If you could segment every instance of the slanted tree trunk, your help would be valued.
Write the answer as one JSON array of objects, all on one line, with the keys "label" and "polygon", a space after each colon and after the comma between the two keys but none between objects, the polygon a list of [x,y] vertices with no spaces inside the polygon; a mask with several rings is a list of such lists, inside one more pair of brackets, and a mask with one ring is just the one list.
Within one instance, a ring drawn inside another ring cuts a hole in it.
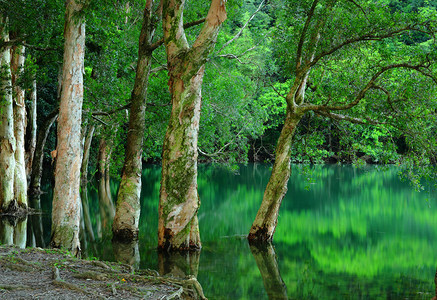
[{"label": "slanted tree trunk", "polygon": [[14,132],[16,141],[15,160],[14,191],[15,198],[19,206],[26,209],[28,205],[27,194],[27,179],[25,167],[25,143],[26,121],[25,94],[23,89],[18,84],[19,75],[24,65],[25,58],[24,53],[25,51],[24,46],[13,46],[12,51],[11,67],[12,75],[12,84],[14,92],[14,103],[13,107],[14,113]]},{"label": "slanted tree trunk", "polygon": [[152,52],[151,46],[156,25],[152,19],[152,14],[153,0],[148,0],[144,11],[143,22],[139,42],[139,49],[135,83],[131,96],[131,105],[129,119],[129,126],[124,167],[117,198],[116,211],[112,228],[114,238],[121,240],[135,240],[138,236],[138,230],[140,211],[141,178],[142,174],[142,151],[145,126],[145,115],[147,90],[151,64]]},{"label": "slanted tree trunk", "polygon": [[[14,181],[15,159],[15,148],[16,144],[14,134],[13,106],[11,77],[10,65],[11,61],[10,51],[7,47],[3,47],[0,53],[0,137],[0,211],[6,211],[13,208],[16,204],[14,204]],[[0,15],[0,27],[1,41],[5,42],[9,41],[9,35],[6,29],[7,22],[7,18]]]},{"label": "slanted tree trunk", "polygon": [[83,218],[82,218],[84,226],[90,240],[94,242],[94,234],[91,222],[88,199],[88,192],[87,188],[88,182],[88,167],[90,150],[91,144],[95,129],[95,125],[91,125],[90,129],[88,131],[84,144],[83,157],[81,169],[81,195]]},{"label": "slanted tree trunk", "polygon": [[302,113],[291,112],[290,109],[287,109],[287,116],[278,141],[275,153],[276,153],[275,160],[271,176],[264,193],[263,200],[250,230],[248,238],[250,240],[263,242],[272,240],[276,228],[280,205],[287,191],[287,184],[290,176],[291,168],[291,152],[292,140],[297,126],[302,117]]},{"label": "slanted tree trunk", "polygon": [[201,247],[197,218],[197,212],[200,205],[197,189],[197,145],[200,115],[201,95],[201,88],[204,72],[204,65],[215,44],[220,27],[226,18],[225,0],[212,0],[209,11],[202,29],[191,48],[186,39],[182,19],[185,0],[165,0],[163,6],[163,17],[164,39],[167,55],[167,64],[169,76],[169,85],[172,101],[172,110],[163,146],[162,161],[162,172],[159,209],[158,248],[163,249],[195,249]]},{"label": "slanted tree trunk", "polygon": [[38,209],[38,207],[34,206],[32,199],[33,195],[39,195],[41,192],[40,188],[41,182],[45,143],[51,128],[58,116],[58,109],[56,109],[48,115],[40,128],[38,132],[37,141],[34,156],[32,163],[29,190],[29,194],[31,195],[31,199],[30,204],[32,208]]},{"label": "slanted tree trunk", "polygon": [[64,46],[63,75],[58,124],[58,138],[55,177],[55,185],[53,195],[52,224],[51,246],[55,248],[66,248],[76,255],[80,255],[79,231],[81,211],[80,189],[81,147],[81,130],[83,94],[83,80],[85,37],[85,25],[82,11],[83,3],[76,0],[66,0],[66,8],[64,34],[65,41]]},{"label": "slanted tree trunk", "polygon": [[26,174],[28,178],[28,182],[30,185],[30,176],[36,147],[37,139],[37,84],[35,78],[33,81],[33,86],[30,97],[31,101],[29,108],[28,122],[27,127],[28,127],[26,139],[27,141],[27,150],[25,154],[26,170]]}]

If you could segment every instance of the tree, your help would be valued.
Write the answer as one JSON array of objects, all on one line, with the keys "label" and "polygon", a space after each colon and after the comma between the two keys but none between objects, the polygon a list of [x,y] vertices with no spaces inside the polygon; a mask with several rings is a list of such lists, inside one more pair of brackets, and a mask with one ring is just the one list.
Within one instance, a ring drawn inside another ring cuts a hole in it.
[{"label": "tree", "polygon": [[197,146],[200,114],[201,94],[201,87],[208,55],[213,49],[221,25],[226,19],[225,1],[219,0],[212,0],[205,22],[199,34],[191,47],[187,40],[183,24],[184,0],[165,0],[163,4],[163,18],[164,44],[166,49],[169,80],[168,84],[172,101],[172,110],[164,142],[162,154],[162,171],[159,210],[158,239],[158,249],[195,249],[201,247],[197,216],[197,212],[200,205],[197,189],[197,161],[198,153]]},{"label": "tree", "polygon": [[138,238],[138,228],[140,212],[141,177],[142,173],[142,158],[143,142],[145,127],[145,115],[148,83],[151,65],[152,53],[156,46],[152,45],[154,34],[156,27],[156,20],[152,19],[153,6],[154,0],[149,0],[144,10],[143,21],[139,41],[139,45],[138,58],[136,70],[135,84],[131,96],[131,102],[125,159],[122,176],[118,193],[116,211],[112,228],[114,239],[131,240]]},{"label": "tree", "polygon": [[[342,120],[369,125],[390,121],[394,117],[386,113],[387,109],[393,102],[403,104],[399,98],[395,102],[392,98],[402,85],[386,79],[389,75],[396,80],[403,78],[416,78],[418,74],[432,79],[432,47],[409,47],[401,43],[397,43],[395,38],[414,31],[425,32],[429,39],[433,34],[432,15],[428,12],[407,14],[393,13],[380,3],[370,3],[350,1],[315,1],[299,3],[292,1],[276,3],[282,8],[277,10],[282,25],[276,27],[278,44],[283,43],[277,50],[285,67],[283,70],[292,74],[291,86],[285,98],[287,108],[284,124],[276,146],[275,160],[271,176],[266,188],[260,208],[250,230],[249,240],[264,242],[272,239],[276,227],[280,205],[287,190],[287,185],[290,175],[290,164],[293,136],[298,125],[304,116],[311,113],[336,120]],[[289,14],[297,16],[290,22]],[[349,115],[341,114],[342,111],[350,111]],[[409,95],[410,101],[414,101],[414,95]],[[388,44],[394,49],[389,51]],[[335,80],[336,86],[332,85]]]},{"label": "tree", "polygon": [[26,209],[28,204],[27,195],[27,179],[25,161],[25,145],[26,117],[25,92],[19,83],[20,75],[23,71],[25,56],[25,46],[13,46],[11,50],[12,56],[11,64],[13,93],[14,101],[13,107],[14,113],[14,134],[16,142],[15,153],[15,164],[14,187],[14,196],[18,205]]},{"label": "tree", "polygon": [[83,82],[85,39],[85,26],[83,14],[84,4],[75,0],[68,0],[66,6],[64,38],[65,38],[62,83],[57,137],[58,137],[55,177],[55,184],[53,196],[51,246],[55,248],[64,248],[69,250],[77,256],[80,252],[79,231],[81,211],[80,188],[80,173],[82,156],[81,149],[81,129],[83,94]]},{"label": "tree", "polygon": [[[10,49],[7,47],[2,47],[0,57],[0,78],[1,82],[0,93],[0,179],[0,207],[1,211],[6,211],[13,208],[14,204],[14,181],[15,159],[15,145],[13,111],[13,107],[11,75],[11,71],[10,67],[11,63]],[[0,15],[0,24],[1,40],[3,44],[9,42],[9,35],[7,27],[8,19],[4,15]]]}]

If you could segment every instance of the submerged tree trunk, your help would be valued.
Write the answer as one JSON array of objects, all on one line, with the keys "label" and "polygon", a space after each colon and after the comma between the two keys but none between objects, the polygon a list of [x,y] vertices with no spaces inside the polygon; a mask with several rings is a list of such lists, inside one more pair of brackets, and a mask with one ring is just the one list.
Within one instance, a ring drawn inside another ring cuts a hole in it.
[{"label": "submerged tree trunk", "polygon": [[81,148],[81,130],[83,94],[83,80],[85,37],[85,25],[82,11],[83,3],[73,0],[66,0],[66,7],[64,35],[65,40],[64,49],[63,78],[58,123],[58,138],[55,177],[55,185],[53,195],[52,224],[51,246],[55,248],[66,248],[76,255],[80,255],[79,231],[81,211],[80,188]]},{"label": "submerged tree trunk", "polygon": [[[11,75],[10,66],[11,60],[10,51],[7,47],[3,47],[0,53],[0,81],[0,152],[0,210],[3,212],[13,208],[16,204],[14,204],[14,181],[15,159],[15,150],[16,144],[14,134],[13,103],[11,85]],[[0,14],[0,26],[1,42],[9,42],[9,35],[6,30],[7,24],[7,19]]]},{"label": "submerged tree trunk", "polygon": [[276,155],[272,173],[264,193],[263,200],[250,230],[248,238],[250,240],[263,242],[272,240],[276,228],[280,205],[287,191],[287,185],[290,175],[291,165],[290,167],[292,141],[296,127],[301,119],[302,117],[302,113],[290,112],[290,109],[287,109],[287,116],[279,138],[276,149]]},{"label": "submerged tree trunk", "polygon": [[203,27],[192,47],[190,47],[186,39],[182,19],[185,1],[181,0],[164,0],[163,13],[164,43],[166,48],[169,78],[169,85],[172,101],[172,110],[163,146],[162,161],[162,171],[159,210],[158,248],[167,250],[176,249],[197,249],[201,247],[197,218],[197,212],[200,205],[197,189],[197,145],[200,115],[201,95],[201,89],[204,72],[204,65],[208,55],[214,47],[219,30],[226,17],[225,1],[219,0],[212,0],[210,8]]},{"label": "submerged tree trunk", "polygon": [[152,13],[153,1],[148,0],[144,11],[143,22],[139,42],[139,54],[136,71],[136,76],[134,88],[131,97],[131,105],[129,119],[129,127],[127,139],[126,153],[122,177],[118,193],[116,211],[112,229],[114,238],[121,240],[135,240],[138,236],[138,230],[140,211],[141,178],[142,172],[142,151],[145,126],[145,119],[146,101],[148,82],[151,64],[152,52],[151,45],[156,25],[152,20]]},{"label": "submerged tree trunk", "polygon": [[14,46],[12,49],[12,58],[11,62],[12,80],[15,101],[13,106],[14,114],[14,132],[16,141],[15,160],[14,191],[15,198],[19,206],[26,209],[28,205],[27,194],[27,179],[25,165],[25,143],[26,121],[25,94],[23,89],[19,86],[18,82],[19,75],[23,68],[25,59],[24,52],[25,51],[24,46]]}]

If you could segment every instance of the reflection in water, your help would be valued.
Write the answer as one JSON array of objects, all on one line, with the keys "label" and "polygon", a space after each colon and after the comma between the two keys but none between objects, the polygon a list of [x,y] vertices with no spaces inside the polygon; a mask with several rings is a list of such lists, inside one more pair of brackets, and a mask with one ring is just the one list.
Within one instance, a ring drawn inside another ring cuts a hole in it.
[{"label": "reflection in water", "polygon": [[26,248],[27,232],[27,217],[23,218],[19,218],[10,216],[1,216],[0,237],[0,243],[8,245],[15,245],[20,248]]},{"label": "reflection in water", "polygon": [[115,258],[119,262],[127,264],[133,267],[134,271],[135,270],[139,269],[140,261],[140,256],[138,244],[138,240],[130,242],[121,242],[116,240],[112,240],[112,245]]},{"label": "reflection in water", "polygon": [[[269,298],[312,299],[338,299],[351,298],[374,299],[430,299],[435,294],[433,278],[436,271],[434,263],[437,259],[437,196],[431,189],[417,193],[405,183],[399,181],[397,168],[391,167],[384,171],[372,166],[357,168],[339,165],[325,166],[310,166],[302,175],[303,166],[293,166],[292,175],[280,212],[277,230],[274,238],[275,246],[262,251],[249,247],[245,237],[258,210],[270,172],[269,165],[249,165],[240,168],[238,175],[216,167],[200,165],[198,183],[199,195],[202,202],[198,215],[203,245],[202,254],[175,253],[171,256],[161,253],[156,257],[160,169],[157,165],[144,168],[141,198],[141,212],[139,246],[111,246],[110,225],[112,221],[111,207],[105,213],[105,207],[113,205],[107,197],[98,197],[99,183],[89,187],[89,213],[94,232],[99,232],[96,228],[108,228],[107,232],[100,232],[94,243],[88,238],[88,251],[84,255],[112,261],[117,259],[129,263],[138,264],[138,252],[141,257],[140,267],[160,270],[161,274],[176,276],[196,276],[210,299],[265,299]],[[44,211],[50,213],[51,190],[47,189],[48,193],[41,196]],[[29,222],[35,240],[43,236],[36,233],[42,221],[34,223],[31,216]],[[47,240],[50,232],[49,215],[42,217]],[[12,238],[6,227],[0,224],[7,240]],[[114,200],[117,185],[114,181],[110,191]],[[108,180],[99,187],[108,191]],[[28,238],[28,244],[38,244]]]},{"label": "reflection in water", "polygon": [[[37,213],[28,216],[30,223],[28,227],[27,234],[28,238],[27,239],[27,245],[31,247],[39,247],[44,248],[46,245],[44,241],[44,235],[42,217],[42,213]],[[30,207],[38,212],[42,212],[41,205],[41,198],[40,194],[32,194],[29,198]]]},{"label": "reflection in water", "polygon": [[279,269],[276,258],[276,253],[272,243],[268,243],[264,245],[251,244],[250,249],[255,260],[262,277],[265,288],[269,299],[288,299],[286,286],[282,279],[280,274]]},{"label": "reflection in water", "polygon": [[171,275],[178,278],[184,278],[190,275],[197,277],[198,273],[200,256],[200,251],[188,251],[174,252],[158,251],[158,271],[160,275]]},{"label": "reflection in water", "polygon": [[158,271],[161,276],[169,276],[171,277],[185,280],[183,283],[185,290],[189,292],[188,299],[207,299],[204,294],[203,289],[197,278],[199,266],[200,251],[180,251],[174,252],[158,251]]}]

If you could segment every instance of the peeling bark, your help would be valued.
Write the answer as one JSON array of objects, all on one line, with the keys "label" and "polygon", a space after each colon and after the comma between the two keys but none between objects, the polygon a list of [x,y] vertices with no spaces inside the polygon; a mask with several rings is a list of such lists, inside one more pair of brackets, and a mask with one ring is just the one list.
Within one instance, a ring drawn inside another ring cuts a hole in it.
[{"label": "peeling bark", "polygon": [[26,121],[26,114],[24,90],[17,83],[19,76],[19,74],[24,66],[25,57],[24,54],[25,51],[24,46],[14,46],[12,49],[12,55],[11,64],[13,93],[15,100],[13,103],[14,117],[14,133],[16,142],[15,159],[14,190],[14,196],[19,206],[26,209],[28,205],[27,194],[27,179],[25,167],[25,143]]},{"label": "peeling bark", "polygon": [[129,118],[129,127],[127,139],[126,153],[121,182],[117,197],[116,211],[112,228],[114,239],[127,240],[132,240],[138,238],[138,231],[140,211],[141,178],[142,174],[142,155],[143,141],[145,126],[145,116],[148,82],[151,67],[152,51],[150,48],[154,34],[156,26],[152,19],[152,13],[153,1],[148,0],[144,11],[143,22],[139,42],[139,49],[135,83],[131,96],[131,106]]},{"label": "peeling bark", "polygon": [[168,72],[170,78],[168,83],[172,99],[172,110],[163,146],[162,161],[162,171],[159,208],[158,248],[167,250],[178,249],[197,249],[201,247],[197,218],[197,214],[200,204],[197,191],[197,143],[200,117],[201,89],[204,72],[204,66],[208,55],[214,47],[221,24],[226,18],[225,1],[217,0],[212,0],[211,4],[205,23],[192,47],[188,45],[183,26],[183,13],[185,1],[181,0],[166,0],[163,5],[163,15],[164,43],[166,48]]},{"label": "peeling bark", "polygon": [[[14,181],[15,159],[15,150],[16,144],[14,134],[13,105],[12,92],[11,71],[10,67],[11,59],[10,51],[8,48],[4,47],[2,52],[0,52],[0,124],[0,211],[7,211],[11,205],[14,199]],[[5,28],[7,23],[7,18],[0,15],[0,26],[1,42],[9,42],[9,35]]]},{"label": "peeling bark", "polygon": [[82,158],[81,153],[81,131],[83,92],[83,81],[85,38],[85,25],[82,12],[83,3],[73,0],[66,0],[66,7],[64,35],[65,40],[64,49],[63,75],[58,124],[58,138],[55,177],[55,185],[53,195],[52,224],[51,246],[55,248],[66,248],[76,255],[80,255],[79,231],[81,211],[80,188],[80,171]]}]

